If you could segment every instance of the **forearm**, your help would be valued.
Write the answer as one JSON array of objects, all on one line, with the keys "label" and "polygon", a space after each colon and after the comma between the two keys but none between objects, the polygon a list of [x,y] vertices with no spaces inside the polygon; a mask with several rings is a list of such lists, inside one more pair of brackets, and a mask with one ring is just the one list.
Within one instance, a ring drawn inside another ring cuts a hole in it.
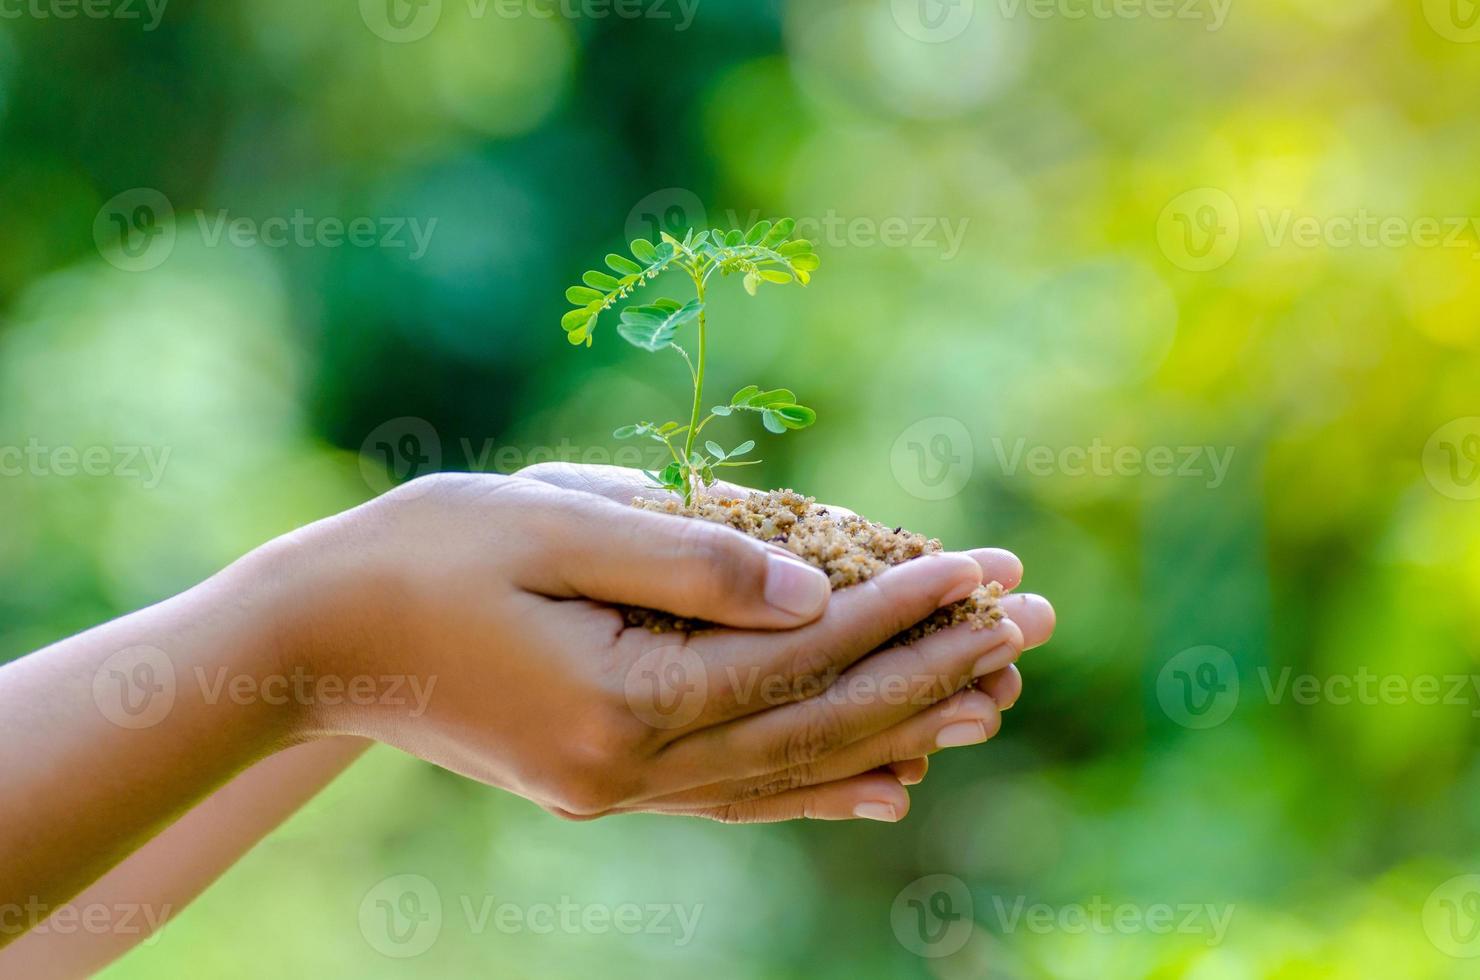
[{"label": "forearm", "polygon": [[180,911],[253,846],[307,802],[363,753],[370,741],[353,737],[333,737],[295,746],[259,762],[226,784],[66,903],[81,918],[92,909],[129,910],[128,921],[103,930],[86,930],[52,921],[44,922],[0,952],[0,976],[22,976],[40,979],[89,975],[140,943]]},{"label": "forearm", "polygon": [[[300,738],[303,711],[291,701],[242,693],[263,691],[264,680],[293,672],[296,653],[282,628],[294,593],[280,577],[282,565],[255,554],[190,591],[47,648],[0,669],[0,854],[0,909],[47,909],[64,903],[240,771]],[[0,947],[34,924],[33,911],[0,919]]]}]

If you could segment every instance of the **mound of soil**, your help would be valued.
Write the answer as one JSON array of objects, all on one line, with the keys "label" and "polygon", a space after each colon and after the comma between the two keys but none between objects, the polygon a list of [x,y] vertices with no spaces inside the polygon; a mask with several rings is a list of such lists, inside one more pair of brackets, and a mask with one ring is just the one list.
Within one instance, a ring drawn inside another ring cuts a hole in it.
[{"label": "mound of soil", "polygon": [[[831,513],[812,499],[787,489],[765,493],[752,493],[743,499],[705,496],[689,509],[676,499],[652,500],[637,497],[632,505],[645,510],[715,522],[783,548],[827,574],[835,591],[863,582],[889,567],[943,549],[939,541],[899,528],[890,528],[855,515]],[[993,581],[982,586],[964,600],[936,611],[932,616],[895,637],[890,645],[905,643],[963,622],[975,629],[988,628],[1004,618],[999,602],[1005,590]],[[625,609],[627,624],[660,633],[672,631],[691,632],[709,627],[713,624],[640,608]]]}]

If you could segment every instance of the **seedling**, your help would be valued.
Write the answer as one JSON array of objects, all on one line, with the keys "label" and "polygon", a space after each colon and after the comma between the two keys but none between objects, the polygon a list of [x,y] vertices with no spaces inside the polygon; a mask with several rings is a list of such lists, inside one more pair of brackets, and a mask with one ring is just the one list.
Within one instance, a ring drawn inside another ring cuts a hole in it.
[{"label": "seedling", "polygon": [[[763,284],[807,284],[819,264],[810,241],[790,238],[796,223],[788,217],[775,222],[761,221],[747,231],[689,230],[681,240],[665,232],[656,243],[641,238],[630,243],[631,258],[613,253],[604,259],[609,271],[586,271],[580,285],[569,287],[565,296],[575,306],[561,318],[570,343],[590,347],[600,315],[670,269],[682,269],[692,282],[696,296],[684,303],[665,297],[622,309],[616,330],[624,340],[650,353],[674,349],[687,365],[692,383],[692,407],[688,423],[643,421],[616,429],[615,438],[649,438],[665,445],[673,459],[660,472],[644,471],[657,487],[681,493],[686,506],[693,506],[702,488],[716,482],[716,469],[753,465],[762,461],[745,459],[756,446],[752,439],[727,450],[711,439],[695,446],[708,422],[740,412],[756,412],[766,430],[778,435],[814,424],[816,412],[798,403],[791,389],[764,389],[752,383],[737,391],[727,404],[715,406],[701,419],[706,366],[706,296],[711,276],[741,273],[745,290],[754,297]],[[695,356],[675,341],[679,329],[697,323]]]}]

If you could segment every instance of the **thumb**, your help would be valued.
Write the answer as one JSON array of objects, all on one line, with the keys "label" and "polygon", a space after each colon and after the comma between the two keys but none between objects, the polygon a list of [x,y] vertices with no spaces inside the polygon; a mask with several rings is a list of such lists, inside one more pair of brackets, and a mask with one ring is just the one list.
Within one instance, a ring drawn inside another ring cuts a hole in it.
[{"label": "thumb", "polygon": [[702,520],[638,510],[588,494],[556,491],[561,516],[541,543],[544,557],[522,584],[533,591],[651,608],[738,628],[787,629],[813,621],[825,611],[832,590],[826,574],[787,552],[721,525]]}]

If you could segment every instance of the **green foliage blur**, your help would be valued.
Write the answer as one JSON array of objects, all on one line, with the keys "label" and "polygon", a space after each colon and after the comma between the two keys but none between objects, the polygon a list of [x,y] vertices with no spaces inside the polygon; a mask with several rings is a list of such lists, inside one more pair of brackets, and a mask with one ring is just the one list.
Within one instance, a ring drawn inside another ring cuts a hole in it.
[{"label": "green foliage blur", "polygon": [[[0,26],[0,661],[188,587],[253,546],[429,469],[508,471],[544,458],[624,463],[614,425],[685,414],[683,367],[614,341],[576,352],[557,328],[573,276],[636,236],[795,214],[826,266],[808,289],[713,295],[713,391],[787,383],[823,420],[800,438],[757,435],[766,464],[745,473],[965,546],[1011,547],[1060,614],[1056,640],[1022,659],[1025,693],[990,744],[937,755],[904,823],[735,827],[639,816],[575,825],[386,749],[376,750],[107,977],[1196,977],[1471,977],[1479,947],[1480,800],[1476,612],[1480,599],[1480,107],[1480,42],[1465,0],[622,0],[237,1],[106,4],[116,15],[58,17],[59,0],[5,4]],[[360,927],[362,900],[389,875],[434,882],[446,912],[436,943],[415,957],[384,956]],[[695,934],[497,927],[485,904],[673,904],[699,912]],[[911,897],[929,874],[951,886]]]}]

